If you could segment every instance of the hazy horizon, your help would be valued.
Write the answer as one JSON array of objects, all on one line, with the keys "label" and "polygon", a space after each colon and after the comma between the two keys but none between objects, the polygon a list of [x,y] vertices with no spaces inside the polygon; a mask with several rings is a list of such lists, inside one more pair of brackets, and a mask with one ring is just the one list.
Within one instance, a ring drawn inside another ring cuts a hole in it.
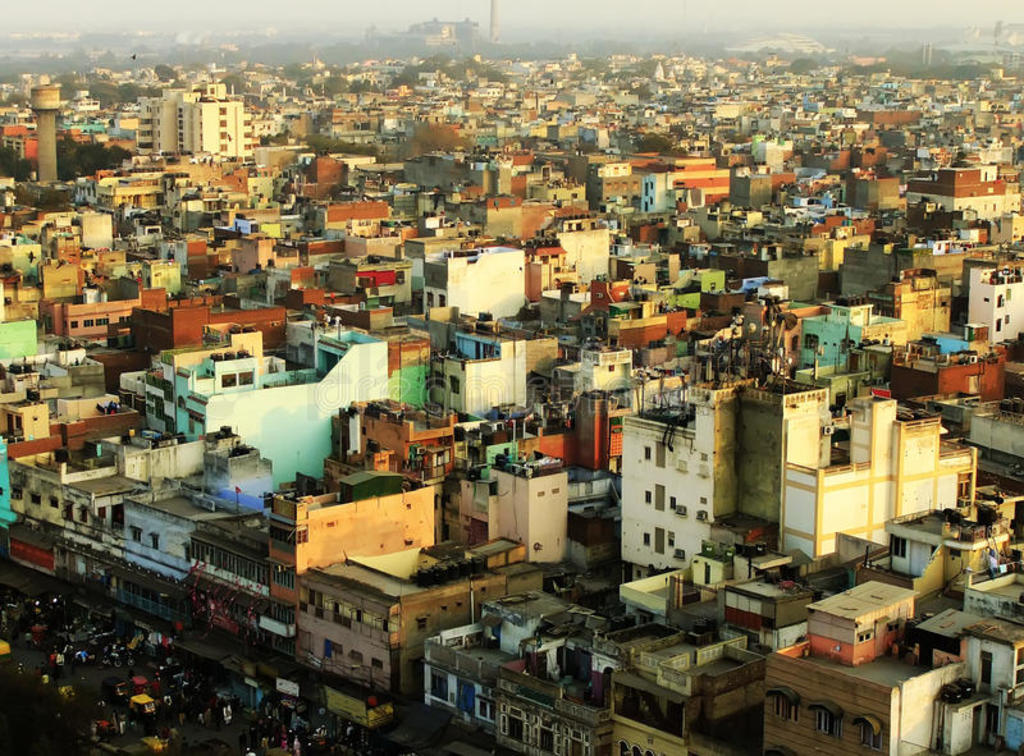
[{"label": "hazy horizon", "polygon": [[[882,30],[946,27],[991,27],[998,21],[1024,24],[1024,10],[1009,8],[1004,0],[976,0],[968,6],[909,0],[897,3],[869,0],[842,9],[842,19],[795,0],[777,0],[773,4],[743,0],[725,4],[712,4],[688,0],[637,0],[628,6],[628,14],[617,4],[573,0],[553,4],[542,0],[499,0],[500,30],[521,39],[532,31],[565,33],[573,29],[585,34],[621,32],[646,36],[670,37],[677,26],[682,42],[688,34],[793,30],[812,34],[835,35],[869,26]],[[232,30],[276,29],[282,32],[318,30],[326,36],[359,36],[370,26],[388,30],[402,29],[410,24],[431,19],[456,20],[471,18],[485,31],[489,22],[490,0],[438,0],[428,3],[394,0],[368,5],[309,0],[297,12],[275,5],[228,0],[217,3],[183,0],[169,6],[147,7],[144,13],[124,12],[124,6],[102,1],[87,5],[78,0],[40,0],[36,3],[11,5],[4,13],[5,32],[128,32],[135,31],[211,33]]]}]

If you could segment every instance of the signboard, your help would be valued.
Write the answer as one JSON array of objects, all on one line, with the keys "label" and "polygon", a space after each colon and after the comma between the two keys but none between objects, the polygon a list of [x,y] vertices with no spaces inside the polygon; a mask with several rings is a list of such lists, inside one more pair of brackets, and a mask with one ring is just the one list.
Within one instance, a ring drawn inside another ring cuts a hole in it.
[{"label": "signboard", "polygon": [[348,695],[330,687],[324,685],[325,706],[329,711],[346,719],[369,729],[379,728],[391,722],[394,717],[393,705],[389,702],[371,708],[367,706],[364,700]]},{"label": "signboard", "polygon": [[873,388],[871,390],[871,395],[874,397],[884,398],[888,399],[892,398],[892,394],[889,389]]},{"label": "signboard", "polygon": [[300,694],[299,684],[284,678],[277,677],[276,680],[276,690],[283,694],[298,698]]}]

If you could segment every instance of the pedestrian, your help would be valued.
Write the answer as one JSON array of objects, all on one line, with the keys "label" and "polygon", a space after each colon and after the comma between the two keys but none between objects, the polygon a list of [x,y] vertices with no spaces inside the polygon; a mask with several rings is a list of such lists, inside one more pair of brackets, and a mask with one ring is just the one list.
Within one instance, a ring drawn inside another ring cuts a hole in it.
[{"label": "pedestrian", "polygon": [[222,712],[223,722],[225,726],[230,726],[232,719],[233,714],[230,702],[225,702]]}]

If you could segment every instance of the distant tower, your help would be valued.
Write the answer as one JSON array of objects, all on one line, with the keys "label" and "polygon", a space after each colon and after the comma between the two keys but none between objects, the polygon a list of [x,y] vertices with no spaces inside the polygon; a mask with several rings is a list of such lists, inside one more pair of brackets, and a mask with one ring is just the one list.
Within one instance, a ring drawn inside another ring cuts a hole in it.
[{"label": "distant tower", "polygon": [[497,43],[499,40],[499,11],[498,4],[499,0],[491,0],[490,7],[490,43]]},{"label": "distant tower", "polygon": [[39,182],[53,182],[57,180],[56,119],[60,106],[60,87],[56,85],[34,87],[31,91],[31,107],[36,116],[38,149],[38,168],[37,177]]}]

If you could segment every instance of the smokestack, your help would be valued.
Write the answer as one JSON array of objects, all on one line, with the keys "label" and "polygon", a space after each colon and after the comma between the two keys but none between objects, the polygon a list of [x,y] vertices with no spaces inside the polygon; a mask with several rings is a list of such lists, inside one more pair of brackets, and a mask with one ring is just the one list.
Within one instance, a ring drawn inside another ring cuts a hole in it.
[{"label": "smokestack", "polygon": [[490,9],[490,39],[491,43],[497,43],[499,40],[499,17],[498,0],[491,0]]},{"label": "smokestack", "polygon": [[56,131],[56,118],[60,108],[60,87],[55,85],[34,87],[31,92],[31,107],[36,117],[38,149],[38,165],[37,178],[40,183],[53,182],[57,180]]}]

